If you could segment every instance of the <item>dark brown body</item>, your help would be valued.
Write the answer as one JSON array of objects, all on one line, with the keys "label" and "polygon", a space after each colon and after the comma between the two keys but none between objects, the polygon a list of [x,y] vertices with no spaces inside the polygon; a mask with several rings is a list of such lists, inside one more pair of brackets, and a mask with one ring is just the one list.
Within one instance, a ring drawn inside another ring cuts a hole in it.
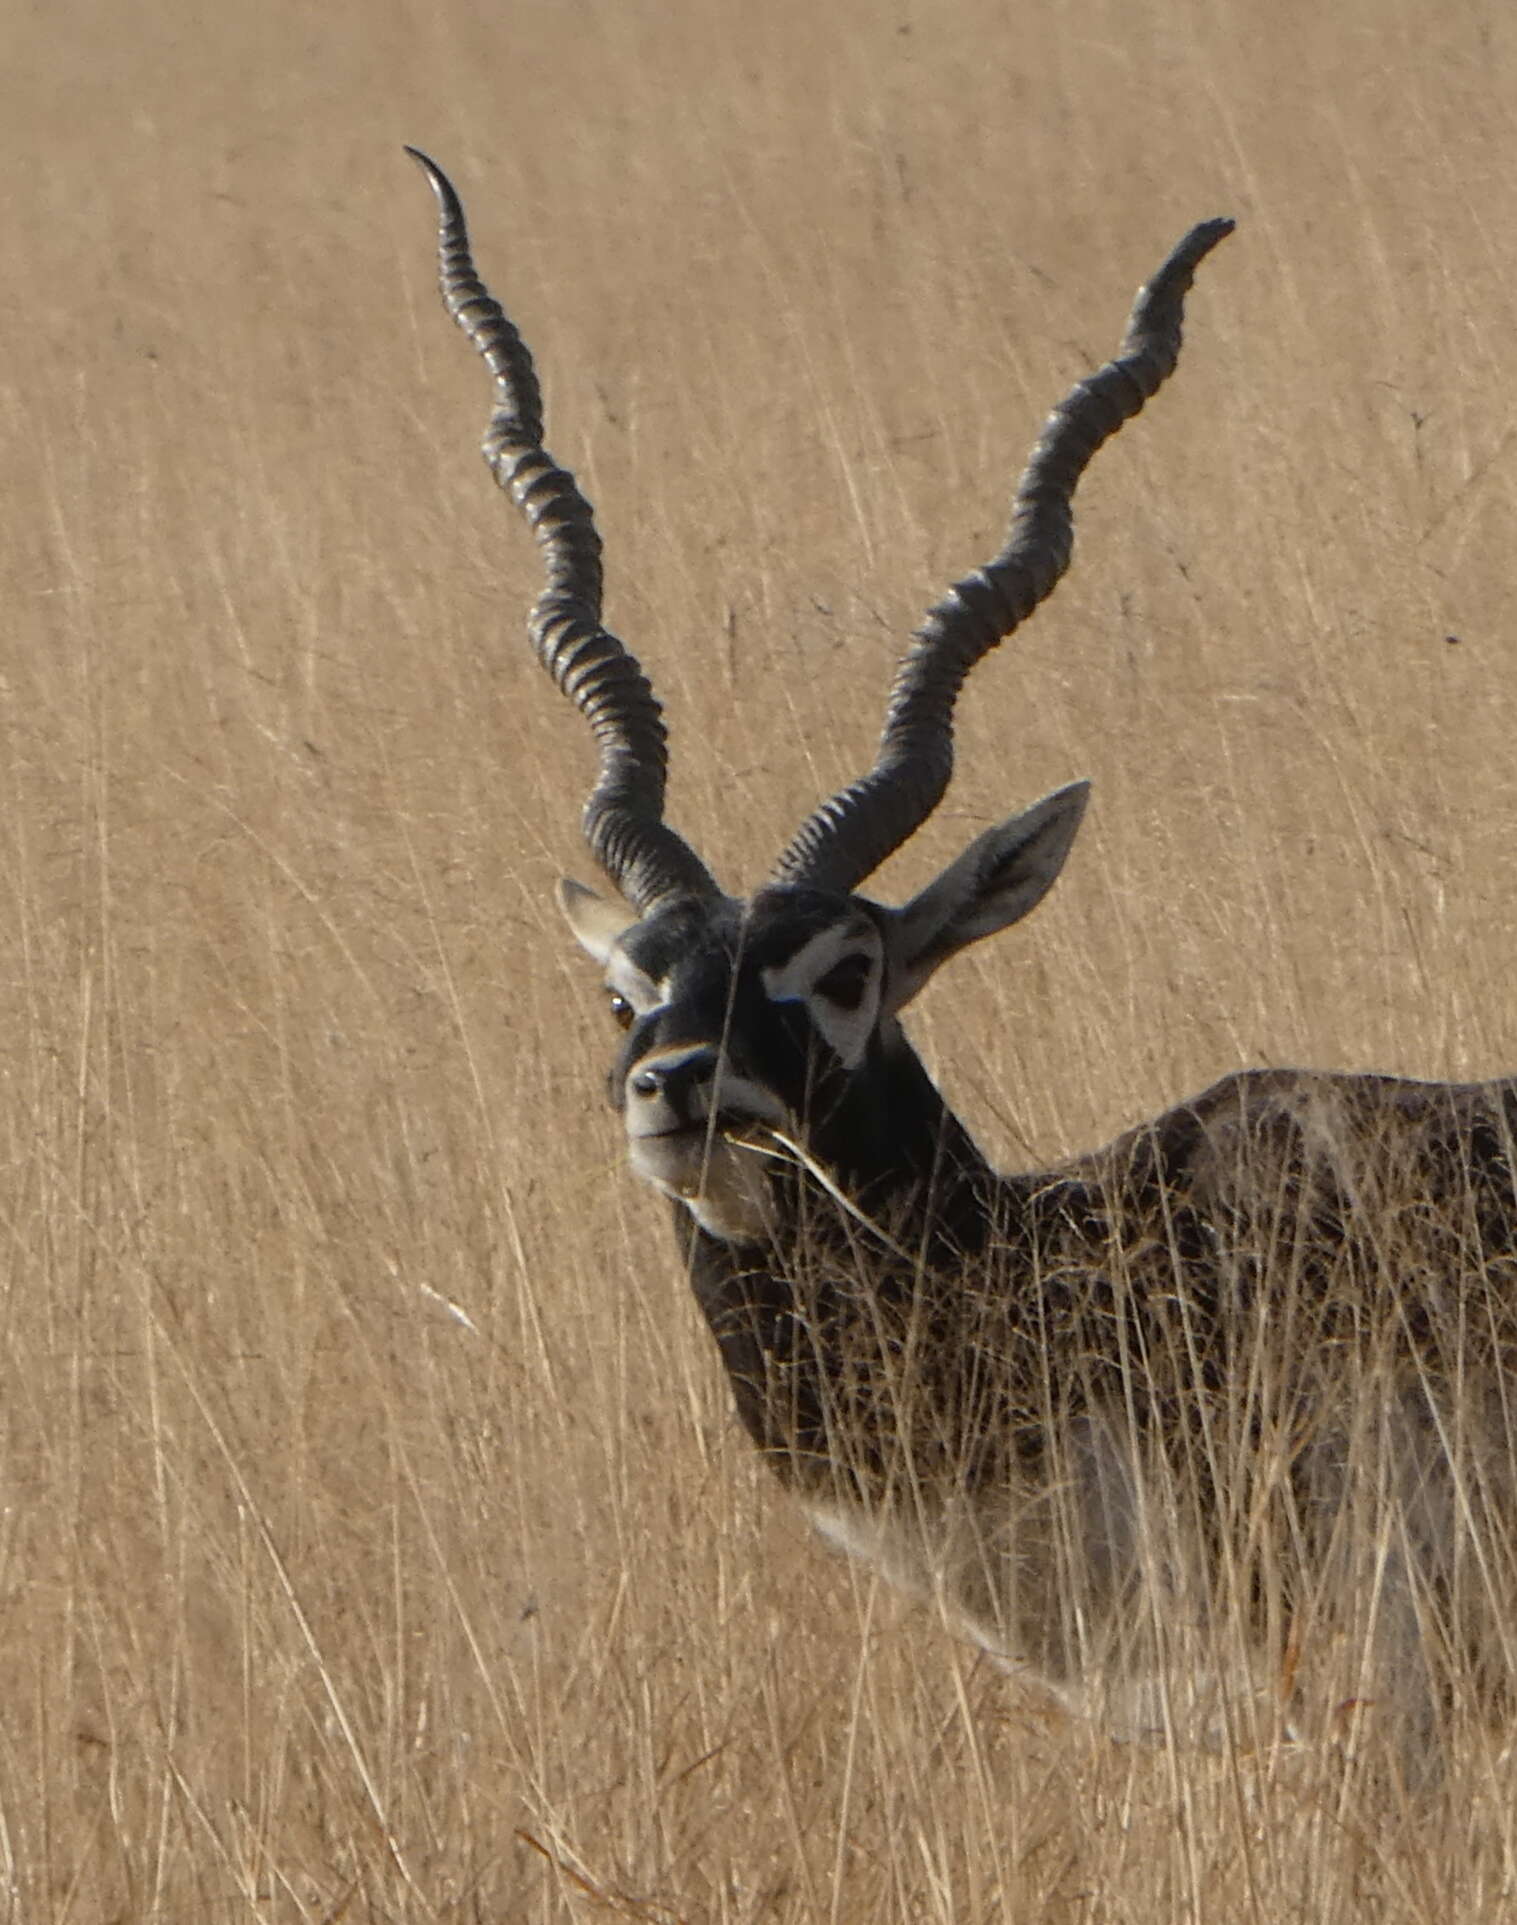
[{"label": "dark brown body", "polygon": [[[1128,1693],[1119,1723],[1145,1722],[1130,1700],[1158,1670],[1155,1615],[1179,1614],[1198,1636],[1224,1611],[1282,1665],[1313,1623],[1321,1646],[1353,1616],[1358,1557],[1380,1570],[1381,1601],[1363,1661],[1408,1690],[1418,1732],[1448,1699],[1447,1679],[1475,1667],[1487,1688],[1506,1667],[1497,1623],[1517,1601],[1509,1555],[1517,1418],[1506,1402],[1517,1352],[1517,1083],[1449,1085],[1378,1076],[1263,1070],[1237,1074],[1096,1152],[1053,1171],[997,1177],[939,1101],[936,1163],[912,1193],[897,1187],[877,1224],[793,1167],[776,1173],[784,1242],[738,1247],[687,1229],[691,1280],[724,1357],[741,1419],[770,1462],[833,1539],[939,1603],[989,1649],[1080,1705]],[[902,1041],[895,1074],[926,1077]]]},{"label": "dark brown body", "polygon": [[529,352],[476,273],[457,195],[435,164],[418,155],[438,198],[441,291],[495,382],[484,455],[540,543],[546,581],[527,623],[533,649],[595,733],[600,767],[584,810],[585,838],[622,902],[566,882],[559,897],[579,943],[597,962],[624,1038],[610,1081],[633,1169],[674,1201],[681,1246],[749,1434],[826,1533],[937,1603],[1003,1661],[1128,1727],[1176,1729],[1185,1677],[1205,1719],[1231,1692],[1229,1652],[1250,1651],[1298,1707],[1313,1697],[1391,1709],[1408,1763],[1467,1687],[1489,1706],[1517,1667],[1513,1478],[1514,1089],[1305,1072],[1247,1071],[1058,1170],[999,1177],[945,1106],[903,1035],[900,1015],[943,963],[1030,913],[1060,873],[1085,809],[1087,785],[1074,781],[982,833],[909,902],[887,907],[858,892],[937,807],[953,774],[953,711],[966,676],[1054,590],[1072,556],[1074,492],[1090,460],[1174,372],[1192,277],[1232,222],[1197,224],[1139,292],[1117,356],[1072,387],[1048,418],[1017,487],[1006,544],[931,607],[900,659],[872,768],[813,809],[753,895],[732,897],[663,815],[668,758],[662,713],[640,664],[602,624],[600,546],[588,502],[543,446],[541,398]]}]

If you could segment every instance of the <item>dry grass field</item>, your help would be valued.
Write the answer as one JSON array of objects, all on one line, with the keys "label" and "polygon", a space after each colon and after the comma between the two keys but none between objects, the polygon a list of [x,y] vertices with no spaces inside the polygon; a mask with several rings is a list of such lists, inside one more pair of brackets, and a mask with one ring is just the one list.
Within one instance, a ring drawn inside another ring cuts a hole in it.
[{"label": "dry grass field", "polygon": [[550,905],[556,875],[588,872],[576,827],[591,754],[520,639],[535,558],[475,456],[486,384],[435,299],[432,203],[401,141],[436,152],[469,200],[480,257],[540,356],[555,450],[583,476],[609,542],[610,620],[650,664],[675,728],[673,814],[728,881],[752,881],[812,800],[865,763],[898,644],[940,586],[998,545],[1014,475],[1048,404],[1115,345],[1133,289],[1192,220],[1226,211],[1241,225],[1200,278],[1179,377],[1091,474],[1070,582],[971,689],[952,800],[880,886],[904,891],[986,822],[1077,774],[1095,778],[1094,814],[1063,884],[1028,929],[961,962],[929,994],[913,1028],[957,1103],[1008,1166],[1082,1149],[1243,1062],[1331,1064],[1467,1077],[1517,1067],[1510,957],[1517,888],[1516,14],[1492,0],[1301,0],[835,1],[473,0],[232,8],[64,2],[10,11],[5,72],[0,743],[0,1917],[26,1925],[159,1921],[986,1921],[1478,1920],[1517,1917],[1512,1776],[1473,1745],[1437,1825],[1378,1803],[1324,1756],[1141,1750],[1032,1720],[972,1652],[815,1544],[750,1459],[652,1197],[633,1185],[599,1092],[609,1044],[600,997]]}]

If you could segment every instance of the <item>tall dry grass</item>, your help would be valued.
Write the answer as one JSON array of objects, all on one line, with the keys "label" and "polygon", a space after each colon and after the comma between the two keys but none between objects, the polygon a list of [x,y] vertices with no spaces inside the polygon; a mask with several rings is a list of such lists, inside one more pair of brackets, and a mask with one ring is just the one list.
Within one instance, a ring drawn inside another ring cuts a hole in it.
[{"label": "tall dry grass", "polygon": [[1517,1063],[1508,981],[1517,785],[1511,748],[1513,24],[1489,6],[1201,4],[726,5],[117,7],[70,1],[11,20],[5,96],[4,658],[0,660],[0,1146],[0,1914],[17,1921],[471,1919],[825,1920],[1501,1918],[1514,1905],[1511,1820],[1476,1794],[1468,1824],[1432,1831],[1347,1799],[1300,1761],[1128,1750],[1031,1723],[967,1651],[811,1543],[741,1449],[653,1202],[631,1188],[600,1102],[602,1015],[546,906],[551,878],[572,867],[588,749],[519,644],[533,560],[475,463],[479,374],[435,307],[428,196],[397,150],[417,140],[458,171],[485,255],[545,364],[556,447],[597,499],[611,554],[613,620],[647,658],[675,716],[675,815],[730,878],[751,877],[806,804],[865,757],[895,647],[931,593],[996,541],[1014,469],[1048,401],[1112,344],[1135,282],[1194,217],[1228,210],[1242,225],[1199,289],[1180,379],[1089,480],[1071,583],[972,693],[953,803],[884,881],[904,888],[991,816],[1077,773],[1098,783],[1082,855],[1030,932],[954,969],[915,1026],[954,1097],[1008,1164],[1081,1148],[1242,1061],[1339,1062],[1462,1076]]}]

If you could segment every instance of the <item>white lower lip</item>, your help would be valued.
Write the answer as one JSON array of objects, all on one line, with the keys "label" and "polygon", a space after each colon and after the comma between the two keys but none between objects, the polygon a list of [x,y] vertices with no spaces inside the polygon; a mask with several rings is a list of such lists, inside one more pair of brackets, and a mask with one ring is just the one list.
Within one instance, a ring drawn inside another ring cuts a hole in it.
[{"label": "white lower lip", "polygon": [[659,1165],[697,1169],[712,1155],[747,1148],[747,1141],[765,1127],[755,1119],[735,1119],[714,1129],[702,1126],[630,1136],[630,1147],[635,1159],[649,1168]]},{"label": "white lower lip", "polygon": [[671,1142],[705,1142],[717,1139],[740,1139],[751,1132],[769,1127],[767,1119],[751,1113],[724,1112],[713,1121],[705,1120],[689,1125],[666,1129],[638,1129],[635,1119],[629,1124],[629,1135],[634,1141],[644,1143]]},{"label": "white lower lip", "polygon": [[[764,1175],[768,1165],[763,1150],[731,1135],[732,1124],[712,1132],[700,1126],[632,1137],[629,1143],[630,1161],[634,1172],[666,1195],[683,1203],[708,1232],[729,1241],[760,1237],[766,1220]],[[750,1132],[762,1127],[753,1118],[738,1119],[741,1127]]]},{"label": "white lower lip", "polygon": [[704,1123],[668,1129],[638,1129],[634,1123],[629,1129],[629,1136],[635,1144],[692,1144],[701,1143],[709,1139],[713,1133]]}]

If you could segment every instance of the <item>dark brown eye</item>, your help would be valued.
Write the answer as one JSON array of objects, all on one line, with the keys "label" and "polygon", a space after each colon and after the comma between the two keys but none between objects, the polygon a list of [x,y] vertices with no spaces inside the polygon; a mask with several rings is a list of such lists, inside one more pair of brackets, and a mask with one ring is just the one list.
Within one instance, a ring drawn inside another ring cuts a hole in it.
[{"label": "dark brown eye", "polygon": [[861,953],[844,958],[833,966],[815,985],[817,991],[841,1011],[852,1012],[859,1008],[869,984],[871,972],[870,959]]},{"label": "dark brown eye", "polygon": [[633,1022],[635,1013],[632,1004],[619,993],[612,991],[609,995],[609,1006],[614,1019],[622,1030],[628,1030]]}]

